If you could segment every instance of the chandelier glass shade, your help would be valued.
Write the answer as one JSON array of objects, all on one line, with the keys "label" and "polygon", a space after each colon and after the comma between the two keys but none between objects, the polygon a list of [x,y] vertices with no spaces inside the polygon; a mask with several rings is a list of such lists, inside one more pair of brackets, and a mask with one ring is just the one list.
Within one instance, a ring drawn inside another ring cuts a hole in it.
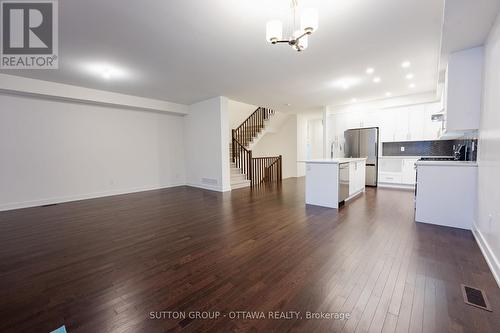
[{"label": "chandelier glass shade", "polygon": [[316,9],[311,8],[307,8],[301,11],[300,16],[300,26],[296,26],[295,22],[297,7],[296,1],[292,1],[292,22],[291,37],[283,39],[283,23],[279,20],[272,20],[267,22],[266,27],[266,39],[269,43],[273,44],[286,43],[299,52],[305,50],[308,46],[308,37],[318,29],[318,13]]}]

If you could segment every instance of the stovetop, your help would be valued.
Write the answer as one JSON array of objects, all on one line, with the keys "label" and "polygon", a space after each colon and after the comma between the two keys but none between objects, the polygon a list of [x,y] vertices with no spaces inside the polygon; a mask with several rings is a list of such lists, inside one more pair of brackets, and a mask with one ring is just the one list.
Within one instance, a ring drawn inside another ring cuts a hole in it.
[{"label": "stovetop", "polygon": [[455,158],[450,156],[448,157],[424,157],[420,158],[420,161],[455,161]]}]

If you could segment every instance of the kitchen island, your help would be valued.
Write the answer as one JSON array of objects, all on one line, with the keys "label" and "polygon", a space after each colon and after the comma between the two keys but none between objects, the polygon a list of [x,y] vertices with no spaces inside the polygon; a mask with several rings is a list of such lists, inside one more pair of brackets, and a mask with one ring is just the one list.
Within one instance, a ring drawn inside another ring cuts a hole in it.
[{"label": "kitchen island", "polygon": [[365,190],[366,164],[366,158],[337,158],[335,159],[322,159],[299,161],[306,163],[306,181],[305,198],[306,204],[314,205],[338,209],[340,203],[348,200],[361,193]]}]

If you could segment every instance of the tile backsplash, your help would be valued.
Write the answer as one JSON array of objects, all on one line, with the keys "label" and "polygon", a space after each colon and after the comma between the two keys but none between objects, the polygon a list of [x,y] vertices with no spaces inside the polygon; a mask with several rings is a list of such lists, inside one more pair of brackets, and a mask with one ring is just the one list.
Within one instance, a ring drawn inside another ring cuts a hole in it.
[{"label": "tile backsplash", "polygon": [[459,139],[455,140],[440,140],[418,141],[390,142],[382,142],[383,156],[454,156],[454,146],[461,144],[467,144],[470,150],[473,144],[475,148],[472,154],[472,160],[476,160],[477,154],[477,139],[467,140],[462,140]]}]

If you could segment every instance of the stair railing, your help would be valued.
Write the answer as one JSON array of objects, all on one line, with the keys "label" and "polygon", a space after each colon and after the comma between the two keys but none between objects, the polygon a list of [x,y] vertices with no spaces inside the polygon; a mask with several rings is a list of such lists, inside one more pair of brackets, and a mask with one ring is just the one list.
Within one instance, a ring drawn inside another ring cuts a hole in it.
[{"label": "stair railing", "polygon": [[252,158],[252,151],[247,148],[255,137],[256,138],[265,126],[265,121],[269,119],[275,112],[270,108],[259,107],[238,127],[232,130],[232,146],[231,159],[235,166],[240,169],[252,186],[264,183],[277,182],[281,182],[282,178],[282,156]]},{"label": "stair railing", "polygon": [[[236,167],[240,169],[242,173],[246,175],[246,179],[252,181],[253,170],[252,165],[252,151],[248,149],[243,145],[233,136],[232,146],[233,162],[235,163]],[[234,129],[233,132],[234,135]]]},{"label": "stair railing", "polygon": [[253,176],[251,181],[253,186],[270,183],[277,182],[281,182],[282,178],[282,157],[280,154],[279,156],[269,157],[257,157],[252,159],[253,171]]},{"label": "stair railing", "polygon": [[261,131],[265,125],[265,121],[269,119],[275,113],[274,110],[268,108],[258,107],[240,126],[233,130],[233,138],[236,138],[243,146],[247,147],[250,143]]}]

